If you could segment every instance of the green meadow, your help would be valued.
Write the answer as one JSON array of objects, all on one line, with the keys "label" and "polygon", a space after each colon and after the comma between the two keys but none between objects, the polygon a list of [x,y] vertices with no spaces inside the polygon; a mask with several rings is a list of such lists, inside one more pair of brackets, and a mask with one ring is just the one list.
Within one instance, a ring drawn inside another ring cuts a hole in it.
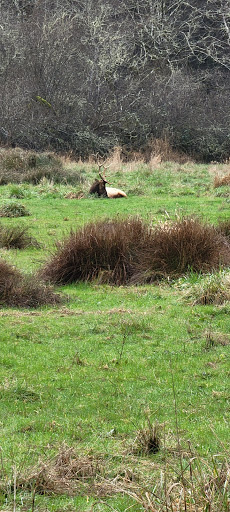
[{"label": "green meadow", "polygon": [[[62,304],[34,309],[0,307],[0,510],[54,512],[141,511],[229,511],[229,475],[218,492],[221,496],[196,497],[204,479],[216,478],[229,457],[230,385],[229,347],[230,343],[230,301],[204,305],[196,303],[194,292],[208,277],[191,272],[175,280],[167,279],[155,284],[118,287],[100,284],[96,281],[89,283],[78,283],[54,288],[63,297]],[[88,190],[97,173],[97,166],[84,163],[66,162],[72,172],[80,173],[83,179],[77,185],[59,184],[44,178],[37,185],[9,183],[0,187],[0,206],[10,201],[22,203],[31,214],[25,217],[9,218],[1,217],[0,224],[27,226],[31,235],[39,242],[39,246],[23,249],[0,249],[0,257],[25,273],[34,274],[55,252],[57,242],[88,222],[115,217],[139,216],[152,225],[186,216],[196,216],[203,221],[216,225],[222,220],[229,220],[230,199],[229,186],[214,187],[215,173],[225,173],[224,165],[157,163],[155,167],[147,164],[121,164],[108,170],[108,181],[127,192],[127,199],[114,200],[89,197]],[[61,450],[71,454],[71,464],[78,457],[80,461],[90,461],[92,470],[70,476],[54,473],[52,462]],[[174,489],[190,487],[185,482],[193,475],[194,487],[187,504],[174,495]],[[154,425],[156,429],[160,447],[154,452],[145,448],[149,431]],[[220,269],[211,276],[213,280],[224,277],[229,280],[229,269]],[[172,485],[172,502],[165,488]],[[196,461],[196,471],[192,472],[191,460]],[[41,469],[47,468],[46,481]],[[80,199],[69,197],[78,193]]]}]

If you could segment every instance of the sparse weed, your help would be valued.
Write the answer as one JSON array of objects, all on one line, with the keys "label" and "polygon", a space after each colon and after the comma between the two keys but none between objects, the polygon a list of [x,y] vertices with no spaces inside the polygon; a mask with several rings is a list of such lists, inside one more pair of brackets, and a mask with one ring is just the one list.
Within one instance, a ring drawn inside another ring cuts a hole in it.
[{"label": "sparse weed", "polygon": [[5,226],[0,223],[0,248],[12,249],[23,249],[28,247],[32,247],[39,248],[40,246],[36,239],[30,235],[29,235],[27,226],[21,226],[17,225],[13,226]]}]

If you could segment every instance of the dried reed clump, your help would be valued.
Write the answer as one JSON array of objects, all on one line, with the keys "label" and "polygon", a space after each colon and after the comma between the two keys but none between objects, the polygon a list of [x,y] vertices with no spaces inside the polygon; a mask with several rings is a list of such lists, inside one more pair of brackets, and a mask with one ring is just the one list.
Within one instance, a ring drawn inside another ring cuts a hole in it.
[{"label": "dried reed clump", "polygon": [[47,304],[57,304],[61,302],[60,295],[54,293],[51,287],[46,286],[43,282],[31,276],[24,276],[16,269],[3,260],[1,258],[0,263],[0,306],[35,308]]},{"label": "dried reed clump", "polygon": [[147,427],[143,428],[138,431],[135,439],[133,444],[131,448],[131,452],[137,455],[150,455],[159,452],[161,443],[160,434],[160,426],[157,424],[152,424],[149,420]]},{"label": "dried reed clump", "polygon": [[160,224],[153,229],[147,245],[143,246],[138,259],[132,279],[132,282],[142,283],[147,282],[151,282],[156,279],[168,277],[178,277],[191,270],[195,272],[207,272],[217,268],[221,265],[226,265],[230,263],[230,246],[226,238],[221,235],[213,226],[201,223],[197,218],[185,218],[181,220],[169,223]]},{"label": "dried reed clump", "polygon": [[98,279],[103,283],[108,283],[117,285],[128,284],[141,284],[168,277],[178,277],[190,270],[197,272],[206,272],[230,263],[230,246],[227,240],[212,226],[200,223],[197,219],[185,219],[170,223],[161,224],[151,229],[141,220],[137,218],[130,218],[125,220],[107,220],[89,224],[85,226],[76,232],[72,232],[69,237],[57,246],[57,251],[46,265],[41,270],[40,275],[46,280],[59,284]]},{"label": "dried reed clump", "polygon": [[217,188],[222,186],[226,186],[230,185],[230,171],[229,173],[223,176],[217,175],[215,175],[214,180],[214,188]]},{"label": "dried reed clump", "polygon": [[39,249],[40,245],[35,238],[31,236],[28,232],[28,227],[15,225],[16,226],[5,226],[0,223],[0,248],[4,248],[9,249],[13,248],[22,249],[29,247],[35,247]]},{"label": "dried reed clump", "polygon": [[57,251],[50,260],[44,267],[41,272],[43,278],[52,282],[62,284],[80,281],[86,281],[96,279],[100,279],[100,281],[118,285],[125,284],[129,281],[132,275],[135,256],[139,246],[144,244],[147,240],[149,236],[149,231],[147,226],[138,218],[123,220],[106,220],[88,224],[76,232],[72,232],[67,240],[57,247]]},{"label": "dried reed clump", "polygon": [[227,220],[220,221],[217,227],[218,231],[224,236],[228,239],[229,243],[230,241],[230,219],[225,219]]},{"label": "dried reed clump", "polygon": [[101,471],[100,461],[91,456],[80,456],[75,453],[73,448],[63,445],[60,449],[58,454],[52,459],[44,463],[40,463],[37,468],[24,477],[21,477],[18,482],[18,487],[26,489],[35,489],[36,493],[41,494],[64,494],[73,495],[78,487],[82,488],[99,475]]}]

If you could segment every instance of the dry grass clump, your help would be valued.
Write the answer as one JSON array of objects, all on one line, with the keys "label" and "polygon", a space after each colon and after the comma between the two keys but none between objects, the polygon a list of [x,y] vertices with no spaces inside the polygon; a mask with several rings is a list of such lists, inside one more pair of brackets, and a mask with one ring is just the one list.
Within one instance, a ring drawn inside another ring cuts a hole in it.
[{"label": "dry grass clump", "polygon": [[230,171],[229,173],[223,176],[217,175],[214,178],[214,188],[217,188],[222,186],[226,186],[230,185]]},{"label": "dry grass clump", "polygon": [[27,210],[25,206],[18,202],[14,202],[10,201],[3,204],[0,208],[0,217],[7,217],[11,218],[16,217],[29,216],[30,214],[28,210]]},{"label": "dry grass clump", "polygon": [[149,231],[147,226],[138,218],[123,220],[106,220],[88,224],[76,232],[72,232],[67,240],[65,240],[58,246],[57,251],[41,271],[42,277],[55,283],[63,284],[80,281],[86,281],[95,279],[113,284],[120,285],[129,282],[133,272],[133,267],[135,256],[139,246],[144,244],[147,240],[149,236]]},{"label": "dry grass clump", "polygon": [[230,219],[227,219],[220,222],[219,223],[217,228],[219,232],[229,240],[230,243]]},{"label": "dry grass clump", "polygon": [[81,456],[77,455],[73,448],[69,448],[64,444],[60,449],[58,454],[52,459],[44,463],[40,463],[38,467],[32,471],[27,476],[19,478],[18,487],[26,489],[35,489],[36,493],[41,494],[57,494],[55,495],[66,494],[71,495],[75,494],[78,487],[83,488],[84,485],[95,479],[98,474],[100,474],[100,464],[98,460],[91,456]]},{"label": "dry grass clump", "polygon": [[28,227],[15,225],[16,226],[5,226],[0,223],[0,248],[4,248],[9,249],[13,248],[22,249],[29,247],[35,247],[39,249],[40,245],[35,238],[31,236],[28,232]]},{"label": "dry grass clump", "polygon": [[160,224],[153,229],[147,245],[143,245],[142,251],[138,255],[138,259],[132,279],[132,282],[142,283],[147,282],[151,282],[158,278],[173,277],[178,277],[184,274],[188,271],[201,272],[207,272],[217,268],[221,265],[226,265],[230,263],[230,246],[227,241],[213,226],[201,223],[197,218],[184,218],[182,220]]},{"label": "dry grass clump", "polygon": [[0,306],[35,308],[47,304],[57,304],[61,302],[61,299],[59,295],[54,293],[51,287],[47,287],[42,281],[40,281],[33,276],[24,276],[16,269],[0,258]]},{"label": "dry grass clump", "polygon": [[74,184],[84,182],[84,177],[82,173],[72,168],[65,169],[62,160],[59,156],[52,152],[37,153],[34,151],[27,151],[20,148],[6,149],[1,148],[0,151],[0,185],[4,185],[10,183],[21,183],[25,182],[35,184],[39,183],[44,178],[51,180],[55,183],[70,183]]},{"label": "dry grass clump", "polygon": [[225,265],[230,263],[230,246],[227,240],[212,226],[200,223],[197,219],[184,219],[175,222],[160,224],[154,228],[150,228],[141,220],[135,217],[124,220],[106,220],[86,225],[77,232],[72,232],[68,238],[58,245],[57,251],[41,271],[41,276],[46,280],[60,284],[98,279],[103,283],[108,283],[118,285],[133,283],[139,284],[151,282],[155,280],[169,277],[178,277],[191,270],[195,272],[207,272],[217,268],[220,264]]},{"label": "dry grass clump", "polygon": [[157,424],[152,424],[149,420],[147,427],[140,429],[137,433],[137,435],[131,448],[131,452],[138,455],[148,455],[157,453],[160,449],[161,442],[160,435],[160,426]]}]

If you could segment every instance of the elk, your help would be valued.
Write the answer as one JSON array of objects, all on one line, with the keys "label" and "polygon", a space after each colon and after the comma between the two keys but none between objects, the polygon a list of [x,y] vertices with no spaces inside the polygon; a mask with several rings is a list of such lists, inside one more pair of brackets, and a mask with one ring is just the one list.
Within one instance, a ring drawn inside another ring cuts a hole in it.
[{"label": "elk", "polygon": [[[99,181],[97,178],[90,188],[89,193],[92,194],[97,194],[99,198],[100,197],[116,198],[127,197],[127,195],[122,190],[115,188],[106,186],[107,184],[110,185],[110,183],[106,180],[105,171],[109,166],[107,167],[98,164],[99,168],[99,175],[101,179]],[[104,169],[103,174],[100,173],[102,166]]]}]

